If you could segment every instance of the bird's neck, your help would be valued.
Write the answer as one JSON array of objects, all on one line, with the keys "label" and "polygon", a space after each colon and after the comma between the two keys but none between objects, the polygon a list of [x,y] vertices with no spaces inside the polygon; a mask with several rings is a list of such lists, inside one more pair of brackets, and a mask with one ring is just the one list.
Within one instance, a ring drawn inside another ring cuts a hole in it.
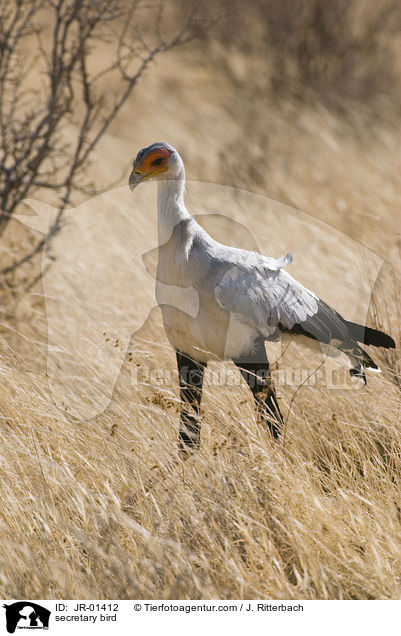
[{"label": "bird's neck", "polygon": [[174,228],[183,220],[190,218],[190,214],[186,209],[184,202],[185,182],[185,173],[183,167],[176,179],[162,180],[158,181],[158,241],[160,246],[165,243],[171,238]]}]

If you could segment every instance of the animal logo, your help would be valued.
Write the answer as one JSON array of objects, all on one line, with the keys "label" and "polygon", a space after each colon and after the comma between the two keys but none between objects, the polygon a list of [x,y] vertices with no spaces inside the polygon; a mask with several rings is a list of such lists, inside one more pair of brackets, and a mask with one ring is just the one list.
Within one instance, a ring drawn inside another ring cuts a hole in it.
[{"label": "animal logo", "polygon": [[8,633],[13,634],[16,629],[48,629],[51,611],[37,604],[30,601],[19,601],[8,605],[4,603],[3,607],[5,608],[6,618],[6,628]]}]

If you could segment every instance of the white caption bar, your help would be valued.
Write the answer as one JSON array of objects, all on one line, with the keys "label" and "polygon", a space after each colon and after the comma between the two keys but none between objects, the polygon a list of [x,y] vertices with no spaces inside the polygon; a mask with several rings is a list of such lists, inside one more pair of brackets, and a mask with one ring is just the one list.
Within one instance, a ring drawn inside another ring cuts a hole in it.
[{"label": "white caption bar", "polygon": [[35,630],[37,636],[42,632],[47,635],[70,634],[72,629],[75,636],[90,634],[125,635],[145,632],[150,635],[169,634],[188,636],[188,629],[197,633],[228,633],[232,636],[243,635],[250,629],[253,633],[268,634],[277,629],[281,635],[296,634],[320,635],[324,632],[325,636],[356,633],[377,635],[398,624],[401,607],[401,601],[280,601],[258,600],[233,601],[211,600],[202,601],[160,600],[89,601],[64,600],[54,601],[6,600],[0,602],[0,632],[27,636]]}]

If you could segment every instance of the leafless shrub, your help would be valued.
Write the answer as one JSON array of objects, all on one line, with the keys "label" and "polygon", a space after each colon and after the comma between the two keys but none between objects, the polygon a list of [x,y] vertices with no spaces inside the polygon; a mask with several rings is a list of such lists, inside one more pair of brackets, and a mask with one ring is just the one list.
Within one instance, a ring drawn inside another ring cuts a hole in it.
[{"label": "leafless shrub", "polygon": [[[203,25],[198,6],[191,3],[180,3],[178,16],[177,2],[161,0],[150,5],[137,0],[0,0],[0,237],[21,201],[39,188],[55,191],[59,197],[60,205],[57,217],[46,238],[38,243],[33,250],[2,270],[3,274],[11,271],[40,251],[52,235],[59,230],[63,209],[70,204],[73,194],[79,192],[94,194],[97,189],[87,179],[88,162],[95,148],[153,60],[167,51],[188,41]],[[100,45],[107,53],[104,64],[95,57]],[[174,22],[165,16],[171,8],[175,9]],[[66,132],[71,124],[75,132],[72,136]]]}]

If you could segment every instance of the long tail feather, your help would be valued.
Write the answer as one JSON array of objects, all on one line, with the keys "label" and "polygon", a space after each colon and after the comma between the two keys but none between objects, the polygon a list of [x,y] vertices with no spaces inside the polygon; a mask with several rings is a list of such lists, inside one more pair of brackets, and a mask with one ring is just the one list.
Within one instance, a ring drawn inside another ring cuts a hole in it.
[{"label": "long tail feather", "polygon": [[356,368],[364,367],[376,370],[380,370],[378,366],[365,350],[354,341],[348,341],[340,344],[338,348],[346,354],[354,364]]},{"label": "long tail feather", "polygon": [[361,343],[368,345],[372,345],[377,347],[392,348],[396,347],[395,341],[388,335],[384,332],[348,321],[346,322],[351,338]]}]

